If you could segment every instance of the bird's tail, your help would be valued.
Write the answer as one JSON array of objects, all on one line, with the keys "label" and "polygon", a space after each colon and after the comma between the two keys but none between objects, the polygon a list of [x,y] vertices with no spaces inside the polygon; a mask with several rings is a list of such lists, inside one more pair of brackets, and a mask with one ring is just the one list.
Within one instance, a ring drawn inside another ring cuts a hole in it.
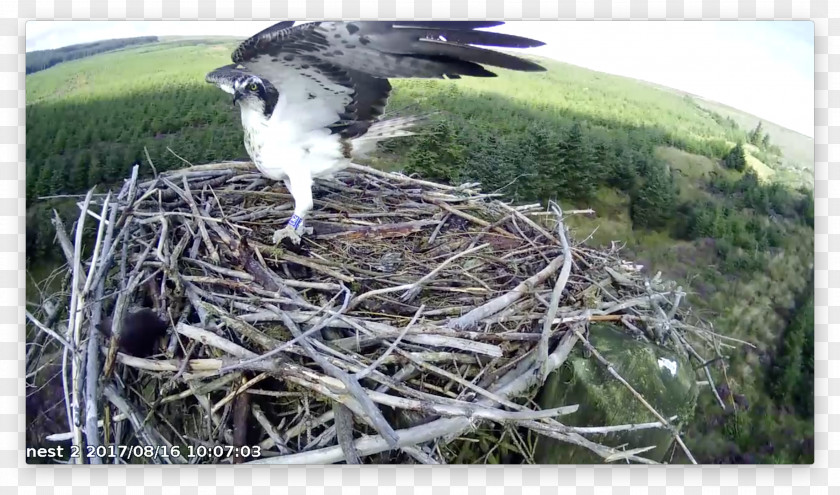
[{"label": "bird's tail", "polygon": [[411,129],[428,120],[431,114],[389,118],[373,123],[365,134],[352,139],[353,149],[354,156],[364,157],[374,150],[377,142],[393,138],[416,135]]}]

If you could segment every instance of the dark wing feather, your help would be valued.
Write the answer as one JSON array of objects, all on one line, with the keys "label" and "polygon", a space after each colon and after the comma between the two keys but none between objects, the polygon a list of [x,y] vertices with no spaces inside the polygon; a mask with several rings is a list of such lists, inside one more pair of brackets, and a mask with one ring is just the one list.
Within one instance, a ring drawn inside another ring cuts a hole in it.
[{"label": "dark wing feather", "polygon": [[334,107],[339,118],[332,126],[333,131],[348,137],[364,134],[370,124],[381,115],[391,89],[388,78],[492,77],[496,75],[483,66],[491,66],[520,71],[544,71],[540,65],[522,58],[477,46],[519,48],[541,46],[541,42],[522,37],[499,33],[474,30],[504,24],[497,21],[364,21],[334,22],[322,21],[294,26],[292,22],[283,22],[264,30],[242,43],[233,53],[233,62],[270,80],[281,92],[288,87],[304,88],[309,97],[324,98]]}]

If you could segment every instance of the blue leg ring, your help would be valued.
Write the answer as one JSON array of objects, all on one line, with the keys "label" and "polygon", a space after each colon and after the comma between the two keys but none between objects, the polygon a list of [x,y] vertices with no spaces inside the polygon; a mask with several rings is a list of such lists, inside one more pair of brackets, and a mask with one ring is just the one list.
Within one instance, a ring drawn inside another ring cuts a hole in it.
[{"label": "blue leg ring", "polygon": [[288,225],[294,227],[292,228],[297,229],[301,224],[303,220],[301,217],[296,214],[293,214],[293,215],[288,222]]}]

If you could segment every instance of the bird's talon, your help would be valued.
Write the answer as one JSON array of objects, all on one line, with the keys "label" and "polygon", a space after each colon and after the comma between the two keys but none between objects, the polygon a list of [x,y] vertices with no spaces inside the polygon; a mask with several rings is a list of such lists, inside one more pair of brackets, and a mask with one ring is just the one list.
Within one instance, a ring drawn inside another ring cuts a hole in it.
[{"label": "bird's talon", "polygon": [[275,245],[279,244],[283,239],[287,239],[295,245],[299,245],[300,243],[301,237],[295,229],[290,226],[287,226],[282,229],[278,230],[274,232],[272,240]]}]

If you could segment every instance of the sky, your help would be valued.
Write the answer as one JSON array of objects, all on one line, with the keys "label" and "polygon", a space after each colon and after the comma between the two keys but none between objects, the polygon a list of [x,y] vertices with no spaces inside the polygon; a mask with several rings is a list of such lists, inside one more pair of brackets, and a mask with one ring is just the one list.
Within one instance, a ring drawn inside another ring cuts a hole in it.
[{"label": "sky", "polygon": [[[543,41],[545,46],[526,50],[535,54],[595,70],[635,78],[674,88],[731,106],[812,137],[814,133],[814,42],[813,23],[808,21],[516,21],[489,30],[525,36]],[[32,51],[106,39],[153,35],[204,35],[248,37],[276,21],[28,21],[27,27],[26,50]]]}]

